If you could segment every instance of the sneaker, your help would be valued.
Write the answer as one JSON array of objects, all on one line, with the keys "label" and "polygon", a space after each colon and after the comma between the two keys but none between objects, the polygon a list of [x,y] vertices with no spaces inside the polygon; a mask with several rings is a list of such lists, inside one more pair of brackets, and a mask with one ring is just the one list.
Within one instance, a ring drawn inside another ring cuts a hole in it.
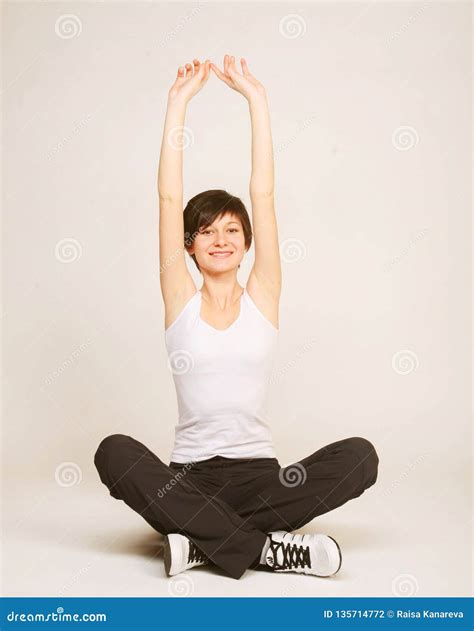
[{"label": "sneaker", "polygon": [[206,564],[210,561],[197,547],[194,543],[185,536],[177,533],[166,535],[164,543],[164,562],[166,574],[170,576],[174,575],[196,566]]},{"label": "sneaker", "polygon": [[281,572],[294,572],[314,575],[320,577],[328,577],[338,573],[342,563],[342,555],[338,544],[332,537],[321,534],[294,534],[284,531],[268,532],[269,541],[266,549],[262,554],[265,564],[274,571]]}]

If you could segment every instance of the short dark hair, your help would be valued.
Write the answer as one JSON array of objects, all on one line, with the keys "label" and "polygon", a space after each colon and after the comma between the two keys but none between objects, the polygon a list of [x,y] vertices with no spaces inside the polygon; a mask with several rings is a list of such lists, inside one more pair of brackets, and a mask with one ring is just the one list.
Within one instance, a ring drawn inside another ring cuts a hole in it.
[{"label": "short dark hair", "polygon": [[[214,221],[227,213],[236,215],[241,221],[244,233],[246,250],[250,248],[252,241],[252,231],[250,219],[246,208],[241,199],[221,189],[203,191],[189,200],[184,210],[184,240],[185,248],[188,249],[192,244],[200,229],[204,229],[210,226]],[[199,271],[200,267],[194,254],[191,255]]]}]

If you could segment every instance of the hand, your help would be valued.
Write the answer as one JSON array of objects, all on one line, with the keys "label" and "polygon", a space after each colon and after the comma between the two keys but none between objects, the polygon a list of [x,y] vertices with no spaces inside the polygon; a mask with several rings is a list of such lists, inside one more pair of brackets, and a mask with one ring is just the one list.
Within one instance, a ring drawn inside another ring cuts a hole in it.
[{"label": "hand", "polygon": [[185,64],[186,74],[184,67],[179,66],[176,80],[168,92],[169,100],[186,104],[190,101],[195,94],[200,91],[207,81],[209,77],[210,69],[210,60],[207,59],[203,65],[198,59],[193,59],[193,66],[189,63]]},{"label": "hand", "polygon": [[241,57],[241,64],[243,75],[238,72],[235,65],[235,56],[224,55],[224,72],[222,72],[212,63],[210,64],[212,69],[219,79],[220,79],[230,87],[240,93],[249,101],[253,98],[258,96],[265,95],[265,89],[261,83],[250,73],[245,59]]}]

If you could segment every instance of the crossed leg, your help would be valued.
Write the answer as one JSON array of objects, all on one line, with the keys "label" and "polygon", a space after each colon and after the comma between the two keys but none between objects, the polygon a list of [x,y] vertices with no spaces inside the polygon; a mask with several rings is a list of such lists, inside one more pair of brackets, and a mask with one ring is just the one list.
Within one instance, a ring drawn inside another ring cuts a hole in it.
[{"label": "crossed leg", "polygon": [[217,493],[212,495],[199,486],[186,468],[176,471],[171,469],[144,445],[132,437],[120,433],[103,438],[95,454],[94,462],[102,482],[107,486],[112,497],[123,500],[126,504],[139,514],[158,532],[166,534],[179,532],[193,541],[213,563],[223,569],[233,578],[239,579],[262,549],[267,536],[250,522],[250,517],[242,519]]},{"label": "crossed leg", "polygon": [[180,532],[192,540],[212,562],[238,580],[248,567],[257,567],[259,557],[269,531],[280,529],[291,531],[303,526],[318,515],[325,513],[362,494],[365,489],[375,483],[377,476],[378,457],[372,444],[361,437],[349,438],[326,446],[297,463],[264,475],[253,481],[247,497],[243,497],[238,506],[230,504],[198,485],[184,465],[181,471],[171,469],[143,444],[128,435],[116,434],[104,438],[93,458],[101,480],[108,488],[111,496],[122,500],[145,519],[156,531],[165,534]]},{"label": "crossed leg", "polygon": [[244,498],[239,506],[234,506],[237,513],[244,519],[248,519],[255,526],[263,532],[281,529],[288,531],[296,530],[320,515],[335,509],[348,501],[357,497],[377,481],[379,458],[372,443],[361,437],[351,437],[327,445],[299,461],[267,475],[261,481],[260,488],[254,490],[248,497]]}]

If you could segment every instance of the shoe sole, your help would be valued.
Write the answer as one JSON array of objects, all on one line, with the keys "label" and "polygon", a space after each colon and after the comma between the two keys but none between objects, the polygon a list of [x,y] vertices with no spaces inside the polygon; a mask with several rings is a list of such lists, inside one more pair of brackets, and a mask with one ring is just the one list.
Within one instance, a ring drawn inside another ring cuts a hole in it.
[{"label": "shoe sole", "polygon": [[326,535],[336,544],[339,556],[339,560],[340,559],[338,567],[332,574],[328,575],[328,577],[333,576],[340,570],[342,563],[342,552],[338,543],[334,538],[329,535]]},{"label": "shoe sole", "polygon": [[168,536],[165,536],[164,543],[163,555],[165,571],[167,576],[171,576],[170,572],[171,566],[171,551]]},{"label": "shoe sole", "polygon": [[165,568],[167,576],[173,576],[187,569],[185,561],[188,553],[187,538],[177,533],[171,533],[165,536],[163,556]]},{"label": "shoe sole", "polygon": [[332,540],[335,544],[336,545],[339,557],[339,564],[336,570],[330,574],[325,575],[313,574],[313,575],[318,577],[321,578],[329,578],[335,575],[340,570],[342,563],[342,553],[340,547],[338,543],[334,538],[329,535],[324,535],[327,537]]}]

